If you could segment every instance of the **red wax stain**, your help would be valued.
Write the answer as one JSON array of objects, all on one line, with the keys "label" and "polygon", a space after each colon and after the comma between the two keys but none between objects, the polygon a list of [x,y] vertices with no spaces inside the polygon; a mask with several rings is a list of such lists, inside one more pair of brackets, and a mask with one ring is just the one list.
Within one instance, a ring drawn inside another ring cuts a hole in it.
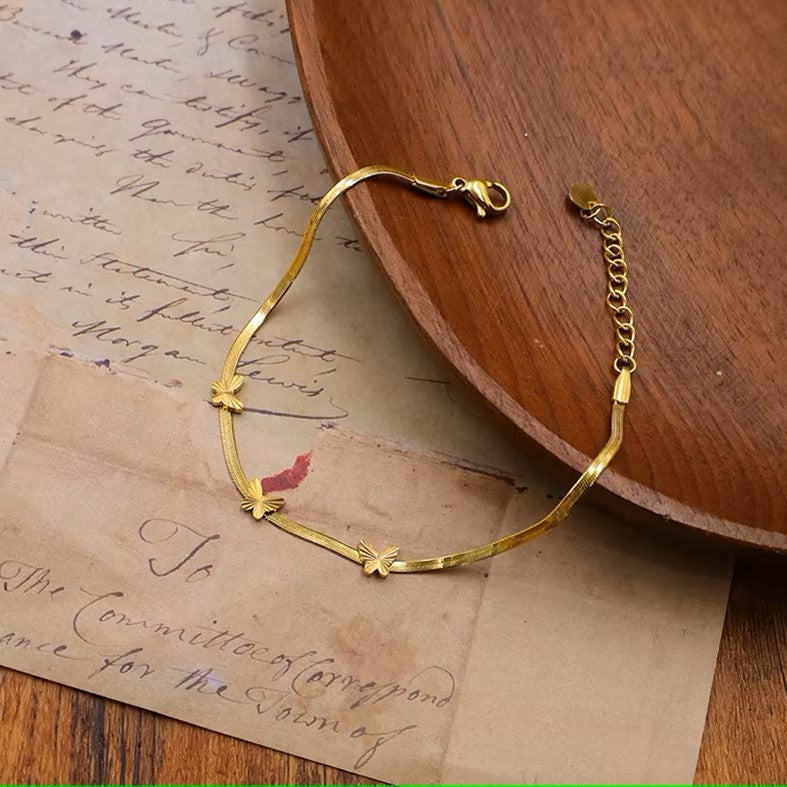
[{"label": "red wax stain", "polygon": [[261,479],[262,488],[267,492],[282,491],[295,488],[301,483],[308,473],[311,457],[311,452],[308,452],[298,455],[293,465],[289,468],[285,469],[278,473]]}]

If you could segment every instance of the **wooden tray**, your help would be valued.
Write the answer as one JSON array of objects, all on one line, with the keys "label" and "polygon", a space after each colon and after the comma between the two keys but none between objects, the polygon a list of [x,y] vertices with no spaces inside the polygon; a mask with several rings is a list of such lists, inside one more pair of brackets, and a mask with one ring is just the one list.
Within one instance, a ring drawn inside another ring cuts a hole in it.
[{"label": "wooden tray", "polygon": [[304,88],[329,164],[339,174],[368,163],[392,163],[438,179],[458,175],[502,180],[512,191],[514,203],[503,220],[475,222],[460,202],[450,207],[380,182],[357,188],[347,198],[359,230],[412,316],[443,357],[511,426],[574,470],[582,469],[606,438],[613,333],[604,304],[605,285],[598,234],[579,219],[565,201],[566,185],[577,178],[592,183],[621,220],[631,272],[630,300],[636,314],[639,362],[623,450],[598,483],[640,509],[737,542],[787,551],[787,515],[785,500],[785,318],[784,231],[787,77],[783,52],[787,6],[778,0],[737,3],[692,2],[583,4],[548,0],[289,0],[289,14]]}]

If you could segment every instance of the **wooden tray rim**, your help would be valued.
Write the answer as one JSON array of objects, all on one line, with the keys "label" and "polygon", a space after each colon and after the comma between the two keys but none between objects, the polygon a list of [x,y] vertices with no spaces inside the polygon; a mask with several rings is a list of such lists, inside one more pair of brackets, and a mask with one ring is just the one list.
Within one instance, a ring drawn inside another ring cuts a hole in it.
[{"label": "wooden tray rim", "polygon": [[[519,405],[472,358],[436,309],[394,244],[375,208],[367,187],[362,186],[345,195],[350,214],[369,255],[374,259],[421,333],[461,380],[489,407],[538,447],[578,473],[586,468],[592,459],[549,430]],[[322,54],[314,23],[314,0],[286,0],[288,19],[299,76],[315,132],[333,176],[337,178],[364,165],[390,162],[356,162],[330,100]],[[711,535],[735,544],[787,553],[787,535],[757,528],[702,512],[619,474],[615,469],[613,461],[595,483],[651,518],[659,518],[685,526],[705,536]],[[308,50],[319,67],[307,73],[304,54]],[[426,325],[439,325],[439,330],[429,331]],[[338,129],[335,137],[327,132],[329,128]],[[395,162],[398,167],[406,166],[406,162]]]}]

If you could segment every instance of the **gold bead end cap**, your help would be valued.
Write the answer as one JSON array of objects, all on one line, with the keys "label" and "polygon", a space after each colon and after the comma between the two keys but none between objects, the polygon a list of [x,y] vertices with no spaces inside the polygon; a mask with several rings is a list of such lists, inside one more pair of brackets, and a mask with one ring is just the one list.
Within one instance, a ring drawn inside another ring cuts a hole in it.
[{"label": "gold bead end cap", "polygon": [[629,402],[631,390],[631,374],[629,368],[623,368],[619,373],[615,383],[612,399],[616,402],[623,404],[627,404]]}]

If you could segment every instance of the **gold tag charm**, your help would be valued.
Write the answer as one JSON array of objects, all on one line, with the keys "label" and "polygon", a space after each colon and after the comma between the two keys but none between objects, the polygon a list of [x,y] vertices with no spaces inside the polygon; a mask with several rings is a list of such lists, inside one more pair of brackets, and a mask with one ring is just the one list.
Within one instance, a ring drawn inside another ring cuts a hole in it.
[{"label": "gold tag charm", "polygon": [[581,209],[589,209],[599,201],[592,187],[586,183],[576,182],[570,185],[568,193],[570,199],[575,205]]}]

